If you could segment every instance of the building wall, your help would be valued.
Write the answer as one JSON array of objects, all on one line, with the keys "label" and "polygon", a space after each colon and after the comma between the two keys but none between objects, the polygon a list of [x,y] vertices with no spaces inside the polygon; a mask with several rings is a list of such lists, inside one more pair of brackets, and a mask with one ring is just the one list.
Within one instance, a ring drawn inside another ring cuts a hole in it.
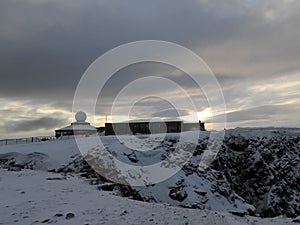
[{"label": "building wall", "polygon": [[178,133],[184,131],[198,130],[205,131],[205,124],[200,121],[198,122],[200,123],[184,123],[181,121],[168,121],[164,122],[140,122],[118,123],[105,123],[105,135],[129,135],[127,134],[133,135],[137,134],[170,133]]},{"label": "building wall", "polygon": [[112,135],[119,134],[117,135],[133,134],[133,135],[137,134],[141,134],[162,133],[177,133],[181,132],[182,125],[182,121],[169,121],[165,122],[141,122],[119,123],[106,123],[105,126],[105,135]]},{"label": "building wall", "polygon": [[58,130],[56,131],[55,132],[55,137],[57,138],[61,136],[79,135],[89,135],[97,133],[96,129],[95,131],[89,130],[78,130],[74,131],[72,130],[68,130],[62,131]]},{"label": "building wall", "polygon": [[183,126],[183,131],[189,131],[196,130],[205,131],[205,123],[204,123],[200,121],[198,122],[200,123],[184,123]]}]

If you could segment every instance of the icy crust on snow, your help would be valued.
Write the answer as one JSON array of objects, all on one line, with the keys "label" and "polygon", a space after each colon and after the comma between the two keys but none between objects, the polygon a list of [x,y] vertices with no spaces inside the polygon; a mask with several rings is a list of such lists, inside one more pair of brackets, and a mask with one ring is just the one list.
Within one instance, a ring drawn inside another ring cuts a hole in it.
[{"label": "icy crust on snow", "polygon": [[[239,128],[226,131],[224,143],[211,167],[203,172],[199,171],[198,167],[208,142],[209,132],[201,132],[198,143],[191,155],[187,152],[191,157],[187,163],[183,165],[183,169],[170,178],[160,183],[143,187],[129,187],[125,196],[149,202],[159,202],[177,206],[193,208],[231,211],[242,215],[246,213],[254,213],[263,216],[272,216],[285,215],[294,217],[300,214],[299,187],[300,180],[299,175],[299,149],[300,144],[299,129],[257,128]],[[37,143],[24,145],[4,146],[0,148],[2,165],[15,164],[25,164],[25,168],[40,169],[54,169],[59,172],[76,172],[93,180],[92,184],[98,184],[100,189],[109,189],[113,190],[107,180],[95,173],[81,157],[74,139],[61,140],[45,143]],[[91,147],[84,159],[103,166],[106,174],[116,175],[125,180],[129,178],[119,173],[112,161],[104,160],[103,152],[108,152],[122,162],[133,165],[148,165],[164,159],[182,160],[182,155],[172,158],[172,153],[177,146],[178,134],[169,134],[163,138],[159,135],[154,136],[149,139],[145,136],[124,136],[123,141],[119,141],[115,136],[100,136],[105,147],[105,151],[98,146]],[[92,137],[82,137],[88,146]],[[37,159],[29,155],[39,153]],[[130,143],[131,148],[126,147],[125,143]],[[113,187],[119,187],[115,183]]]}]

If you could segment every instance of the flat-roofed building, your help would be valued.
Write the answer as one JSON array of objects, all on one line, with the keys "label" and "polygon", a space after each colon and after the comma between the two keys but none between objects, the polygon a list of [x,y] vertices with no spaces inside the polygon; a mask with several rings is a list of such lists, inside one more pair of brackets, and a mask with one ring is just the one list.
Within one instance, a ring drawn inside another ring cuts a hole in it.
[{"label": "flat-roofed building", "polygon": [[127,122],[117,123],[105,123],[105,135],[122,135],[132,134],[134,135],[139,134],[143,134],[166,133],[179,133],[183,131],[196,130],[205,130],[205,128],[204,124],[200,120],[199,123],[185,123],[182,121],[128,121]]}]

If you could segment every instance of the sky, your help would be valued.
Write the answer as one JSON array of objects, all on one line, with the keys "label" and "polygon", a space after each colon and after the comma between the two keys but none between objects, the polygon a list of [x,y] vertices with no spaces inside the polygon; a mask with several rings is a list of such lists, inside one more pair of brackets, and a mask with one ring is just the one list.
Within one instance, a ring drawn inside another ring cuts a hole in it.
[{"label": "sky", "polygon": [[[0,138],[53,135],[54,129],[68,125],[72,120],[72,102],[77,85],[84,72],[93,61],[109,50],[125,43],[142,40],[162,40],[176,43],[192,50],[204,60],[215,75],[221,87],[226,104],[227,128],[262,126],[300,127],[300,121],[300,42],[300,1],[292,0],[229,0],[225,1],[213,0],[192,0],[188,1],[174,0],[145,1],[139,0],[63,0],[1,0],[0,8]],[[211,121],[209,117],[210,107],[204,95],[188,76],[180,70],[167,65],[149,62],[129,66],[120,70],[106,83],[96,108],[96,120],[91,122],[96,126],[102,126],[113,102],[119,91],[129,82],[141,77],[150,76],[161,76],[176,82],[188,92],[197,106],[198,116],[209,125]],[[150,96],[135,104],[130,115],[132,119],[154,118],[153,117],[172,119],[177,114],[169,103],[159,98]],[[174,89],[163,90],[164,94],[184,102]],[[188,109],[180,109],[187,119],[192,112]],[[124,105],[131,104],[130,96],[125,96],[123,100]],[[123,119],[121,104],[118,109],[118,119]]]}]

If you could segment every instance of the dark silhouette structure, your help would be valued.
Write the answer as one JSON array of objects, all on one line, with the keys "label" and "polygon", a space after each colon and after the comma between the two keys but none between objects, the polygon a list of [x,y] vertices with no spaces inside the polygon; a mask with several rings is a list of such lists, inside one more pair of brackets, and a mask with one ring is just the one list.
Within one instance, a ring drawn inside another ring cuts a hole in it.
[{"label": "dark silhouette structure", "polygon": [[143,134],[166,133],[179,133],[183,131],[198,130],[205,131],[205,124],[200,121],[198,122],[200,123],[183,123],[183,121],[163,121],[165,122],[157,121],[152,122],[148,121],[127,121],[129,122],[119,123],[105,123],[105,135],[124,135],[132,134],[134,135],[139,134]]}]

